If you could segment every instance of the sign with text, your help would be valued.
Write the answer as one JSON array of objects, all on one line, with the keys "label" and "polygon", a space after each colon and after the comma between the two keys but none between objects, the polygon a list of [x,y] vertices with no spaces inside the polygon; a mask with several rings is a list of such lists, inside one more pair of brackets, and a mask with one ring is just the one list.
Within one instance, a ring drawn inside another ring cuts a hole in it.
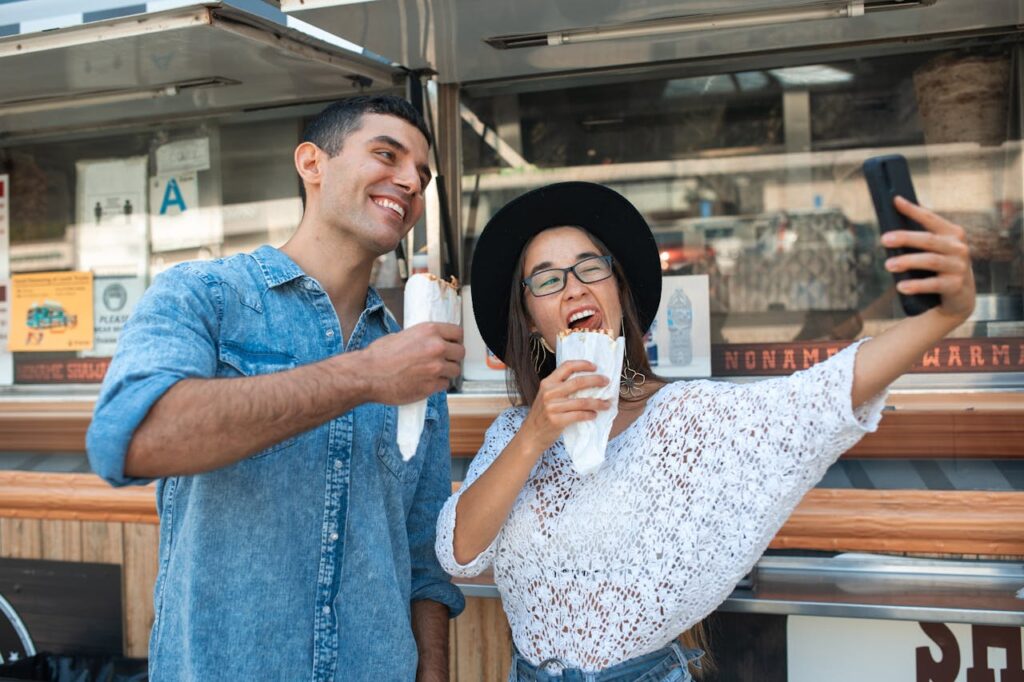
[{"label": "sign with text", "polygon": [[788,682],[864,682],[964,682],[1024,679],[1022,664],[1022,637],[1024,631],[1021,627],[973,625],[824,617],[790,616],[787,623]]},{"label": "sign with text", "polygon": [[145,289],[144,280],[138,277],[95,277],[94,282],[94,344],[92,350],[82,352],[84,357],[113,357],[119,336],[128,318]]},{"label": "sign with text", "polygon": [[150,179],[151,233],[151,251],[158,252],[189,248],[220,243],[223,238],[222,216],[218,207],[200,208],[198,171],[189,171],[168,175],[158,175]]},{"label": "sign with text", "polygon": [[[712,370],[715,376],[756,376],[787,375],[810,367],[834,355],[849,345],[848,341],[808,342],[729,344],[715,344],[712,348]],[[1024,338],[1008,337],[1004,338],[964,338],[944,339],[924,354],[909,371],[915,373],[1012,372],[1024,372]]]},{"label": "sign with text", "polygon": [[102,382],[111,361],[110,357],[87,358],[61,357],[62,354],[45,354],[19,355],[14,362],[14,379],[17,384],[94,384]]},{"label": "sign with text", "polygon": [[48,272],[16,275],[12,277],[11,317],[8,344],[9,351],[31,352],[84,350],[92,347],[94,338],[93,319],[93,276],[91,272]]}]

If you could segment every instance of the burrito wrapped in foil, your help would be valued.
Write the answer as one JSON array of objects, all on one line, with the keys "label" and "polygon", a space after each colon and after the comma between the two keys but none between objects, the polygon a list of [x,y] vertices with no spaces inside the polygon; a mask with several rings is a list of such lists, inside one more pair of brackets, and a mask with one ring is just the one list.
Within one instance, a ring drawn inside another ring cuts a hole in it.
[{"label": "burrito wrapped in foil", "polygon": [[[454,276],[450,282],[442,280],[431,274],[414,274],[407,281],[404,292],[404,327],[407,329],[417,324],[427,322],[437,322],[461,324],[461,301],[458,291],[458,283]],[[425,419],[427,399],[398,407],[397,440],[403,459],[407,461],[413,457],[417,449]]]},{"label": "burrito wrapped in foil", "polygon": [[595,419],[569,425],[563,433],[563,440],[574,467],[581,475],[595,472],[603,462],[613,420],[617,414],[618,392],[625,346],[624,337],[614,337],[611,330],[566,330],[559,333],[556,350],[556,361],[558,365],[569,360],[587,360],[597,366],[597,372],[610,380],[606,386],[578,391],[573,398],[599,398],[609,400],[611,404],[608,410],[598,411]]}]

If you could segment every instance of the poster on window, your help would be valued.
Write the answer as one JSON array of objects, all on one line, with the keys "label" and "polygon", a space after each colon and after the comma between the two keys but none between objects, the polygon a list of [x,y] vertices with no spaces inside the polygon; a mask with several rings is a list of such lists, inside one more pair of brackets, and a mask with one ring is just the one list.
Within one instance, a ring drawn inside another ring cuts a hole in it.
[{"label": "poster on window", "polygon": [[655,373],[668,378],[684,378],[709,377],[711,373],[710,321],[709,308],[709,281],[707,275],[689,275],[685,276],[667,276],[663,278],[661,301],[658,312],[644,339],[649,361]]},{"label": "poster on window", "polygon": [[148,256],[146,251],[147,233],[147,209],[146,200],[147,156],[139,156],[117,159],[80,161],[76,163],[77,190],[76,207],[78,267],[82,270],[92,270],[95,274],[145,276]]},{"label": "poster on window", "polygon": [[151,223],[151,246],[153,253],[190,248],[219,243],[223,240],[223,226],[219,208],[201,208],[199,204],[199,175],[197,170],[166,175],[157,175],[150,180]]},{"label": "poster on window", "polygon": [[15,352],[78,351],[92,348],[94,338],[93,315],[93,275],[90,271],[17,274],[12,276],[8,349]]},{"label": "poster on window", "polygon": [[9,385],[13,383],[13,355],[8,349],[8,342],[10,322],[10,281],[6,279],[0,279],[0,385]]},{"label": "poster on window", "polygon": [[113,357],[118,339],[128,318],[145,290],[144,279],[137,277],[95,277],[93,282],[94,338],[93,348],[82,353],[82,357]]},{"label": "poster on window", "polygon": [[5,280],[10,277],[10,221],[9,217],[10,197],[10,184],[9,175],[0,173],[0,281]]}]

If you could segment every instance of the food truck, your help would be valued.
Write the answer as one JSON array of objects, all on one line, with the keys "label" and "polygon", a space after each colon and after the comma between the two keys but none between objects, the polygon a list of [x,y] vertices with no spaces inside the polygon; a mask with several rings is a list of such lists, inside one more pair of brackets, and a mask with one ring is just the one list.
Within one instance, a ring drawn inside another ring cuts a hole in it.
[{"label": "food truck", "polygon": [[[565,179],[609,184],[636,204],[656,234],[665,278],[662,307],[646,342],[659,375],[747,383],[800,370],[901,319],[860,165],[869,157],[901,153],[910,163],[919,200],[966,228],[979,294],[976,312],[893,386],[880,428],[844,455],[799,505],[751,576],[706,622],[721,680],[975,680],[1020,677],[1024,573],[1024,166],[1021,154],[1023,6],[1013,0],[546,1],[281,0],[277,3],[202,4],[94,19],[49,31],[20,30],[0,40],[0,179],[7,182],[9,274],[82,269],[125,287],[127,308],[154,274],[180,260],[220,256],[283,242],[301,214],[290,158],[304,119],[330,100],[359,92],[398,92],[422,102],[438,141],[426,219],[410,235],[406,250],[438,276],[459,275],[466,304],[473,298],[469,267],[477,234],[501,205],[531,188]],[[10,380],[0,390],[0,448],[7,464],[0,483],[0,557],[119,565],[123,587],[123,652],[145,657],[157,530],[151,490],[111,491],[87,472],[82,450],[92,402],[111,347],[100,352],[0,354]],[[508,404],[502,366],[485,347],[465,308],[467,357],[462,379],[449,396],[454,487],[458,485],[490,422]],[[452,677],[458,680],[502,680],[509,663],[510,637],[493,582],[486,576],[460,583],[470,605],[452,625]],[[383,258],[375,280],[393,309],[400,310],[399,263]]]}]

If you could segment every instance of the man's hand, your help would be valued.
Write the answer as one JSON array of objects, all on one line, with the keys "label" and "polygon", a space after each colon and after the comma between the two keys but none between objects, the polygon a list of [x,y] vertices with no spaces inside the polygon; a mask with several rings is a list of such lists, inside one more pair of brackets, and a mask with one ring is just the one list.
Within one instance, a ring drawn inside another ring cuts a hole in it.
[{"label": "man's hand", "polygon": [[364,373],[369,385],[369,399],[374,402],[397,405],[411,403],[447,388],[450,381],[459,375],[461,363],[465,356],[462,328],[456,325],[441,323],[421,323],[401,332],[387,335],[370,344],[364,351]]}]

